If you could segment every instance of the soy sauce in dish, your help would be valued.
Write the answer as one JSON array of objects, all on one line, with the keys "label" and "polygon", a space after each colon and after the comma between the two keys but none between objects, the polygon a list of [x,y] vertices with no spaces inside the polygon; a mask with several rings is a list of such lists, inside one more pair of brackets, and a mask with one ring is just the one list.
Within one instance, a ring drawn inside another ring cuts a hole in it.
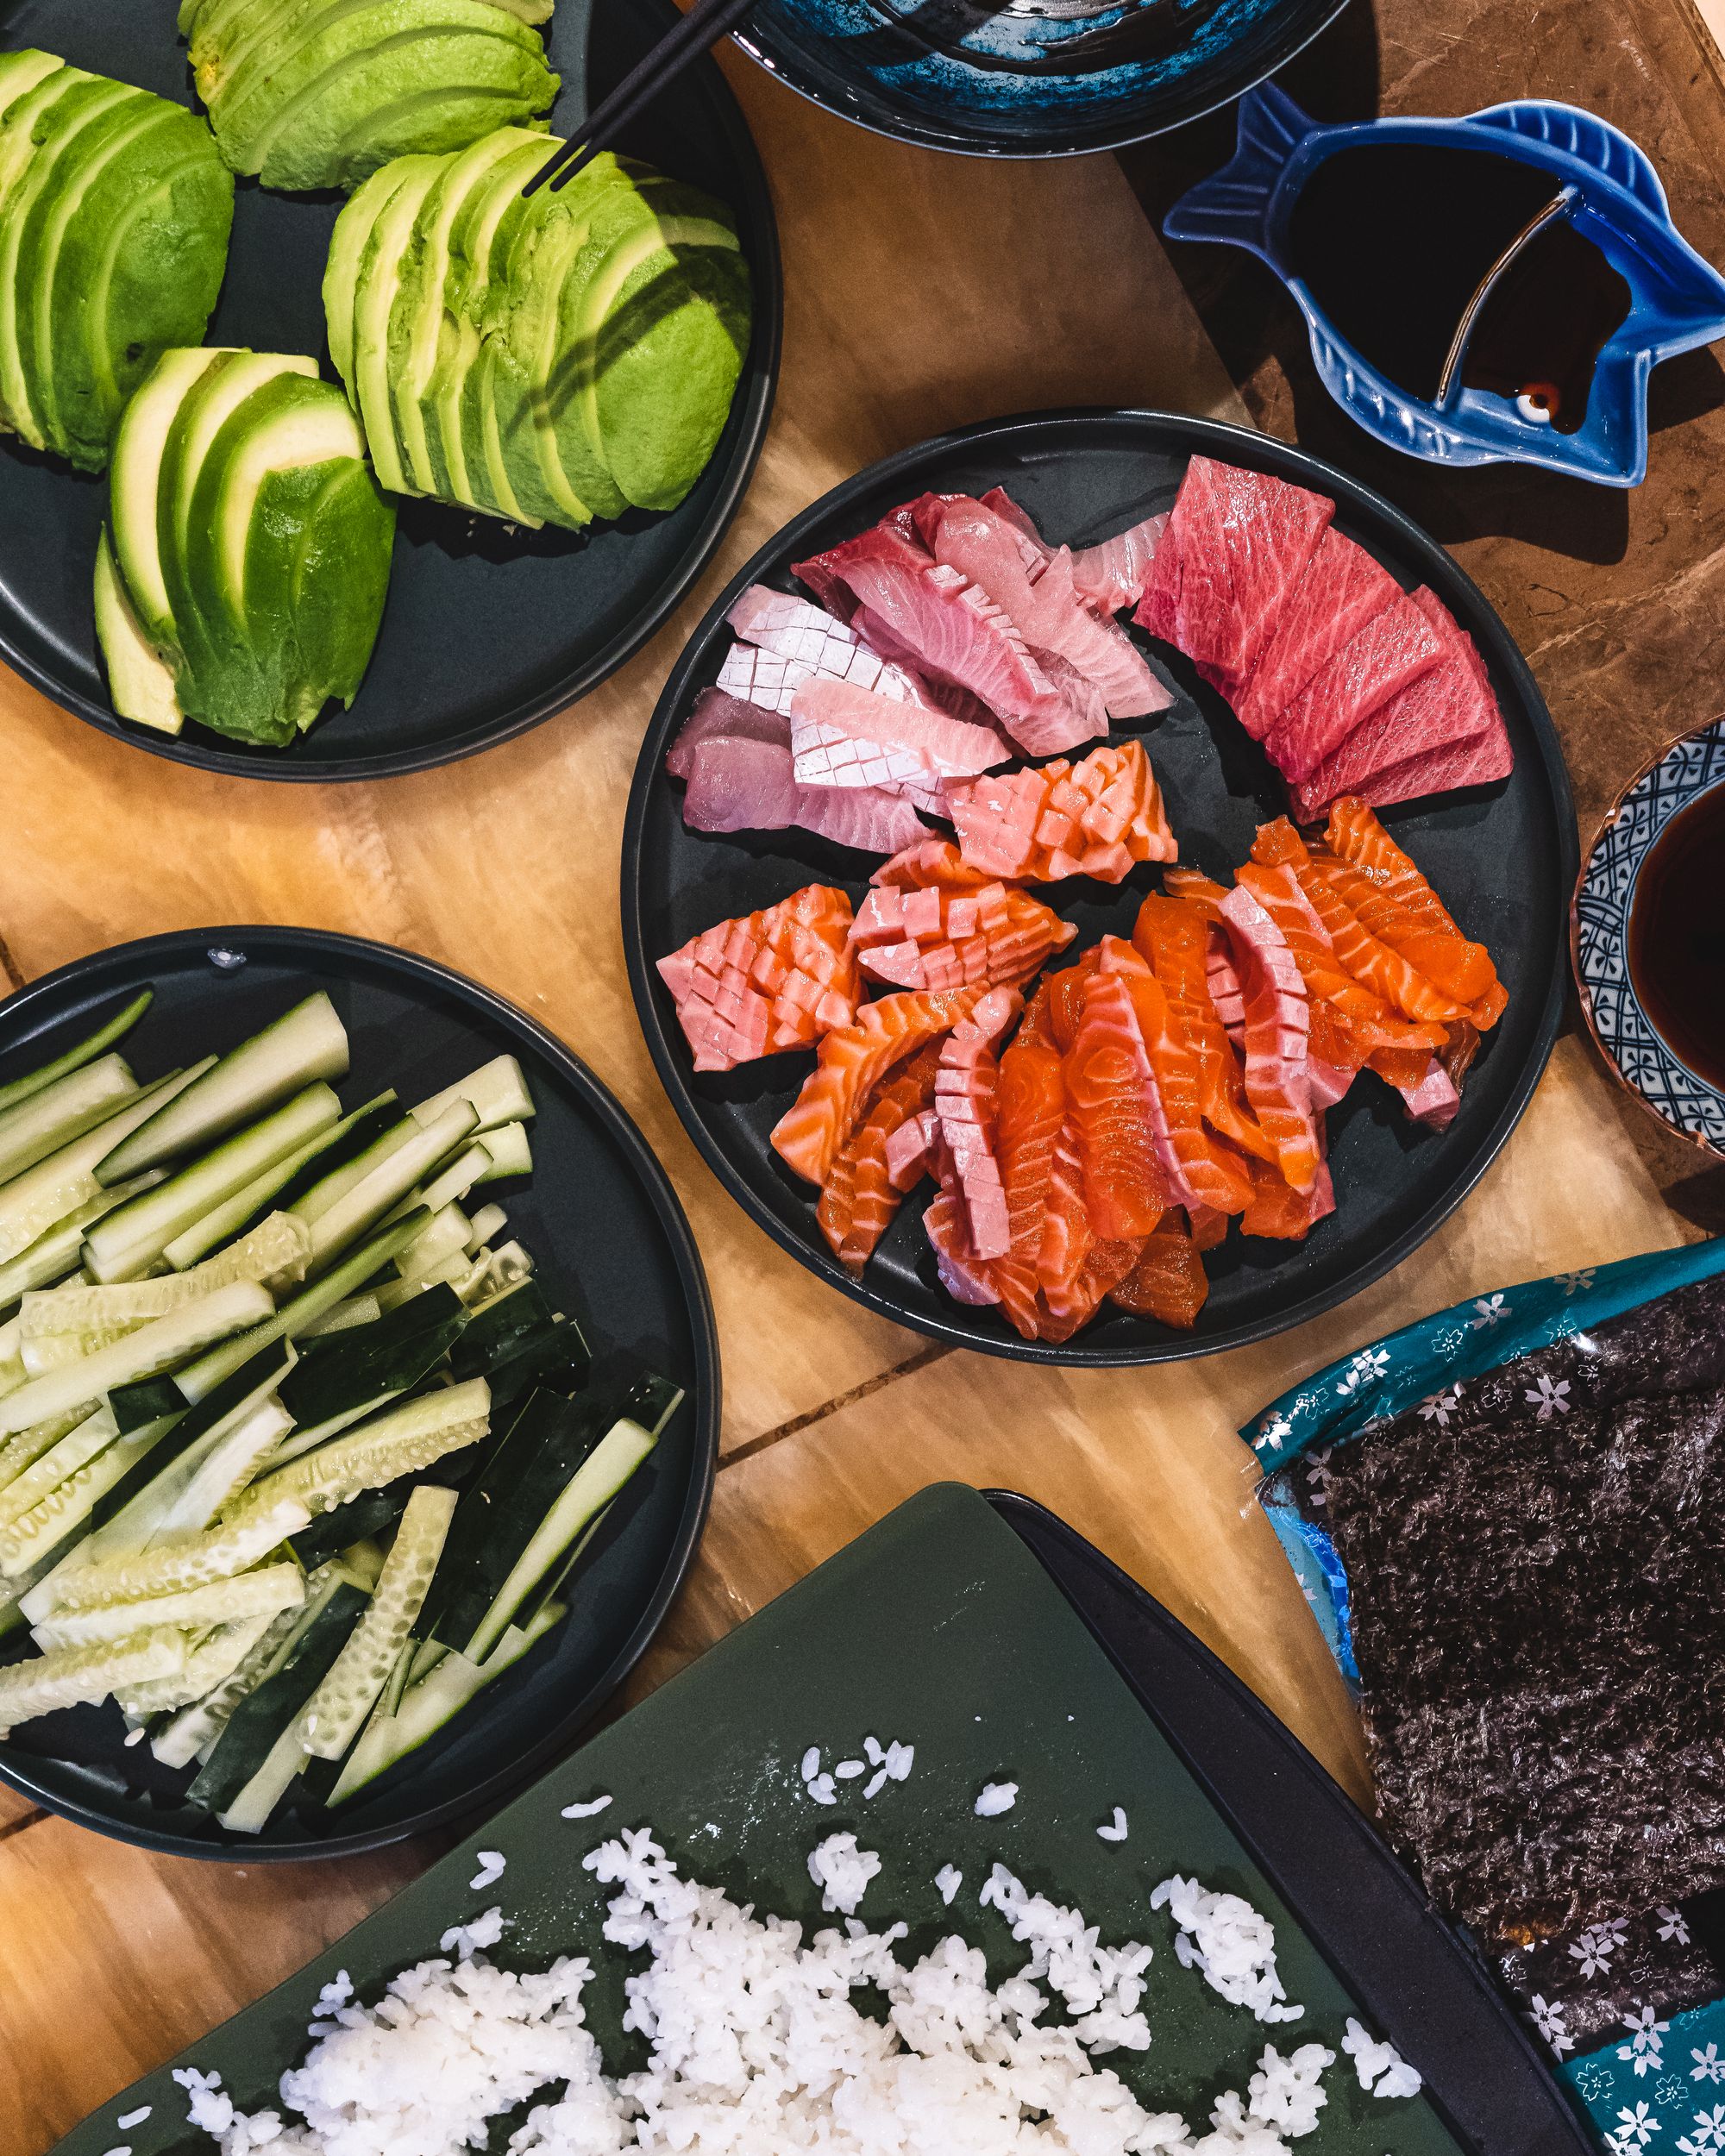
[{"label": "soy sauce in dish", "polygon": [[1628,923],[1627,951],[1630,982],[1650,1024],[1677,1056],[1707,1084],[1725,1092],[1725,783],[1713,787],[1673,817],[1647,854],[1637,875]]},{"label": "soy sauce in dish", "polygon": [[[1552,172],[1497,153],[1402,141],[1355,144],[1324,158],[1307,181],[1289,213],[1289,245],[1292,265],[1342,336],[1400,388],[1428,401],[1439,396],[1450,350],[1470,307],[1509,248],[1562,191]],[[1470,337],[1465,380],[1512,398],[1527,392],[1559,423],[1580,424],[1596,353],[1628,309],[1628,291],[1596,248],[1560,218],[1533,239],[1493,285]],[[1594,271],[1595,266],[1622,291],[1622,309],[1607,321],[1615,297]],[[1492,329],[1484,359],[1474,361],[1474,348],[1489,320]],[[1585,274],[1577,271],[1578,249],[1592,260]]]}]

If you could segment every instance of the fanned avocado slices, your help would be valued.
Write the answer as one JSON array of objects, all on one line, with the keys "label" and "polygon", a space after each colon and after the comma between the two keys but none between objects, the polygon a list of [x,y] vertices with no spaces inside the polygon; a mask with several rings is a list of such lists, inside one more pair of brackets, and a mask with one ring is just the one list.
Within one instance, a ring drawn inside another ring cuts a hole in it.
[{"label": "fanned avocado slices", "polygon": [[188,0],[179,11],[198,85],[223,155],[235,170],[283,189],[354,188],[390,160],[407,154],[456,153],[499,129],[532,123],[549,110],[559,87],[536,26],[550,17],[550,0]]},{"label": "fanned avocado slices", "polygon": [[395,519],[367,465],[363,432],[342,392],[318,379],[316,362],[300,355],[198,350],[166,353],[129,408],[116,442],[111,498],[112,535],[104,535],[96,579],[97,624],[120,714],[164,727],[188,717],[236,738],[281,746],[312,724],[331,697],[351,703],[375,644],[386,592]]},{"label": "fanned avocado slices", "polygon": [[711,459],[727,418],[750,334],[750,277],[729,211],[699,191],[607,154],[598,157],[565,187],[523,198],[524,180],[565,147],[528,130],[510,129],[450,158],[401,158],[367,180],[338,218],[324,289],[330,346],[361,422],[381,483],[532,526],[549,523],[574,530],[634,508],[669,511],[683,499]]},{"label": "fanned avocado slices", "polygon": [[194,345],[203,335],[225,271],[234,185],[204,122],[173,102],[66,65],[50,53],[26,51],[0,55],[0,426],[88,471],[104,468],[116,425],[126,401],[162,349]]}]

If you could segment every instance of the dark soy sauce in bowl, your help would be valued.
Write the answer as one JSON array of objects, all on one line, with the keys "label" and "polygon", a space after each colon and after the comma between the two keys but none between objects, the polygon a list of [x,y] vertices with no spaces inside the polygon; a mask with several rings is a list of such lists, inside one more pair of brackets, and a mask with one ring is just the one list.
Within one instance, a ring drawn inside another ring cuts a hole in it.
[{"label": "dark soy sauce in bowl", "polygon": [[[1374,367],[1408,393],[1433,402],[1439,397],[1452,348],[1471,306],[1514,243],[1563,190],[1552,172],[1493,152],[1405,141],[1352,144],[1323,159],[1304,184],[1290,211],[1287,238],[1293,266],[1340,335]],[[1560,426],[1580,425],[1598,351],[1628,311],[1629,291],[1596,247],[1561,218],[1534,237],[1493,283],[1470,336],[1465,380],[1511,398],[1529,392]]]},{"label": "dark soy sauce in bowl", "polygon": [[1628,923],[1628,965],[1631,984],[1647,1020],[1676,1056],[1704,1082],[1725,1093],[1725,783],[1713,787],[1673,817],[1644,858],[1635,881]]}]

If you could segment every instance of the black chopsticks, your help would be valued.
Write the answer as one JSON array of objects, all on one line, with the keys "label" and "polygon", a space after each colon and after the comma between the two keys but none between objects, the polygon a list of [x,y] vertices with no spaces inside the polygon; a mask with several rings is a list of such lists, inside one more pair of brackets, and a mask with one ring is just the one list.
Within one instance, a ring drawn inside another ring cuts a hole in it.
[{"label": "black chopsticks", "polygon": [[563,186],[593,159],[605,150],[679,73],[732,30],[750,11],[756,0],[695,0],[695,3],[589,116],[580,144],[564,160],[539,172],[521,189],[524,196]]}]

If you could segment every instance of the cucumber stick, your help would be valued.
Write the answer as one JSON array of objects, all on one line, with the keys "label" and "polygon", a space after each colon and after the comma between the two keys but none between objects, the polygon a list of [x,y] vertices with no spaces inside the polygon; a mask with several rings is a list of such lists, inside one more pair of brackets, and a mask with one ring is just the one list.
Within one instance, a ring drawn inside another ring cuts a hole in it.
[{"label": "cucumber stick", "polygon": [[210,1345],[275,1314],[272,1299],[260,1285],[244,1282],[234,1283],[143,1327],[106,1349],[34,1379],[0,1400],[0,1436],[7,1436],[82,1403],[93,1404],[113,1388],[168,1371]]},{"label": "cucumber stick", "polygon": [[483,1665],[455,1652],[444,1655],[419,1682],[408,1687],[393,1714],[373,1714],[348,1760],[328,1801],[332,1809],[429,1740],[459,1714],[485,1686],[504,1674],[567,1614],[563,1605],[549,1601],[525,1627],[509,1627]]},{"label": "cucumber stick", "polygon": [[147,1546],[153,1547],[176,1535],[205,1529],[241,1492],[292,1427],[292,1418],[272,1395],[230,1421],[217,1437],[176,1497],[164,1509]]},{"label": "cucumber stick", "polygon": [[398,1406],[261,1478],[245,1498],[248,1507],[286,1502],[302,1507],[310,1518],[329,1511],[367,1490],[377,1489],[481,1440],[488,1433],[490,1395],[483,1379],[448,1387]]},{"label": "cucumber stick", "polygon": [[480,1208],[472,1215],[469,1223],[469,1249],[473,1250],[492,1242],[506,1228],[508,1217],[502,1206],[493,1203]]},{"label": "cucumber stick", "polygon": [[87,1353],[240,1280],[261,1283],[294,1275],[309,1256],[309,1235],[290,1214],[277,1213],[218,1257],[185,1273],[165,1275],[145,1281],[92,1286],[80,1282],[26,1295],[20,1308],[20,1344],[25,1367],[33,1375],[81,1352]]},{"label": "cucumber stick", "polygon": [[461,1202],[471,1190],[487,1181],[526,1175],[531,1171],[532,1157],[525,1127],[520,1122],[512,1122],[476,1138],[408,1203],[420,1203],[434,1213],[448,1204]]},{"label": "cucumber stick", "polygon": [[157,1083],[122,1106],[115,1117],[53,1153],[0,1188],[0,1263],[17,1257],[69,1214],[111,1186],[96,1175],[106,1152],[129,1131],[140,1127],[213,1065],[213,1058]]},{"label": "cucumber stick", "polygon": [[300,1337],[305,1342],[316,1341],[334,1334],[367,1326],[374,1322],[383,1313],[374,1294],[364,1293],[349,1298],[336,1305],[323,1316],[304,1328]]},{"label": "cucumber stick", "polygon": [[59,1057],[0,1087],[0,1111],[8,1110],[103,1055],[125,1036],[145,1013],[153,1000],[154,991],[146,987],[111,1018]]},{"label": "cucumber stick", "polygon": [[0,1670],[0,1735],[22,1721],[75,1705],[99,1702],[114,1691],[182,1673],[188,1658],[188,1636],[176,1629],[167,1628],[122,1641],[57,1650],[38,1658],[14,1663]]},{"label": "cucumber stick", "polygon": [[451,1203],[432,1215],[423,1232],[402,1253],[397,1263],[398,1273],[402,1280],[414,1280],[429,1274],[449,1257],[465,1258],[472,1243],[472,1225],[460,1206]]},{"label": "cucumber stick", "polygon": [[280,1107],[219,1144],[159,1186],[95,1223],[85,1242],[85,1269],[99,1283],[135,1279],[162,1257],[170,1242],[197,1225],[210,1212],[252,1184],[260,1175],[341,1120],[340,1100],[328,1085],[319,1082],[306,1087]]},{"label": "cucumber stick", "polygon": [[55,1576],[48,1608],[34,1623],[60,1622],[69,1613],[93,1611],[181,1593],[217,1581],[226,1581],[259,1564],[308,1521],[306,1507],[283,1495],[262,1504],[248,1501],[231,1518],[194,1537],[69,1568]]},{"label": "cucumber stick", "polygon": [[79,1264],[85,1232],[91,1222],[163,1180],[162,1171],[153,1171],[111,1190],[98,1191],[74,1208],[12,1260],[0,1267],[0,1310],[3,1310],[27,1293],[53,1286],[74,1271]]},{"label": "cucumber stick", "polygon": [[458,1297],[447,1288],[428,1291],[408,1308],[309,1346],[282,1390],[282,1400],[303,1432],[381,1394],[403,1392],[419,1383],[446,1356],[469,1321]]},{"label": "cucumber stick", "polygon": [[118,1181],[211,1143],[312,1083],[341,1078],[349,1068],[347,1035],[327,995],[318,991],[205,1069],[196,1081],[130,1133],[98,1163],[97,1177],[104,1185]]},{"label": "cucumber stick", "polygon": [[370,1123],[382,1107],[393,1101],[394,1094],[387,1093],[342,1118],[277,1162],[167,1244],[162,1255],[177,1271],[191,1267],[245,1230],[273,1200],[284,1198],[291,1185],[311,1166]]},{"label": "cucumber stick", "polygon": [[193,1587],[109,1606],[83,1609],[58,1609],[34,1628],[34,1638],[46,1649],[116,1640],[164,1625],[194,1632],[260,1615],[267,1619],[300,1605],[304,1598],[304,1577],[297,1563],[283,1561]]},{"label": "cucumber stick", "polygon": [[211,1350],[175,1373],[176,1382],[185,1399],[196,1403],[273,1341],[298,1339],[310,1326],[362,1287],[419,1233],[425,1224],[423,1215],[412,1214],[379,1233],[252,1330]]},{"label": "cucumber stick", "polygon": [[141,1721],[203,1699],[238,1670],[256,1645],[277,1621],[291,1620],[298,1612],[295,1606],[274,1615],[261,1614],[219,1625],[194,1647],[179,1677],[149,1681],[116,1695],[116,1701],[128,1717]]},{"label": "cucumber stick", "polygon": [[456,1492],[427,1483],[412,1492],[368,1606],[298,1722],[301,1747],[311,1756],[333,1760],[343,1756],[383,1691],[409,1638],[436,1567],[456,1505]]},{"label": "cucumber stick", "polygon": [[118,1426],[111,1410],[104,1407],[87,1416],[22,1472],[0,1488],[0,1529],[3,1529],[29,1510],[68,1476],[78,1471],[119,1438]]},{"label": "cucumber stick", "polygon": [[306,1630],[343,1583],[342,1568],[331,1563],[306,1576],[304,1601],[267,1621],[265,1628],[229,1674],[218,1680],[152,1734],[150,1749],[162,1764],[178,1769],[188,1768],[197,1758],[207,1759],[228,1720],[243,1700],[282,1666]]},{"label": "cucumber stick", "polygon": [[426,1127],[436,1122],[454,1104],[463,1101],[474,1108],[477,1131],[488,1131],[508,1123],[529,1121],[536,1112],[519,1062],[514,1056],[504,1054],[418,1105],[411,1112],[413,1119]]},{"label": "cucumber stick", "polygon": [[60,1146],[110,1119],[127,1100],[135,1097],[141,1090],[122,1057],[116,1054],[106,1056],[0,1114],[0,1182],[9,1180]]},{"label": "cucumber stick", "polygon": [[[294,1732],[299,1714],[331,1666],[368,1600],[365,1591],[340,1576],[306,1624],[296,1631],[290,1647],[274,1669],[235,1707],[188,1794],[191,1802],[219,1813],[233,1806],[272,1756],[283,1736],[292,1737],[295,1772],[305,1757]],[[271,1808],[287,1785],[284,1781],[275,1791]]]},{"label": "cucumber stick", "polygon": [[467,1102],[455,1102],[430,1125],[417,1129],[310,1223],[312,1238],[311,1269],[315,1274],[386,1216],[460,1146],[475,1126],[475,1112]]},{"label": "cucumber stick", "polygon": [[165,1418],[124,1434],[85,1466],[62,1479],[31,1507],[0,1532],[0,1576],[26,1597],[35,1590],[39,1569],[75,1534],[84,1529],[104,1497],[148,1457],[173,1428],[173,1419]]},{"label": "cucumber stick", "polygon": [[9,1487],[17,1476],[28,1470],[81,1424],[95,1403],[75,1403],[70,1409],[45,1419],[0,1443],[0,1490]]}]

